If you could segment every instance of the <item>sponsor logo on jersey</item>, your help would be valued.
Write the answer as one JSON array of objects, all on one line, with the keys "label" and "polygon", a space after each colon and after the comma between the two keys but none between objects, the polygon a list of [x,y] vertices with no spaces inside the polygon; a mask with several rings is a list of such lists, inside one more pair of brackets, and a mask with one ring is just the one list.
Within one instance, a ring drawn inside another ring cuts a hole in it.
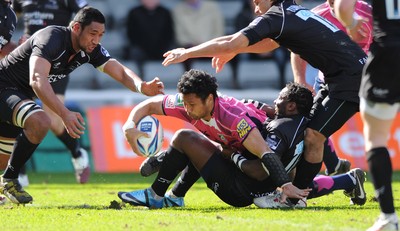
[{"label": "sponsor logo on jersey", "polygon": [[288,11],[295,12],[302,9],[306,9],[305,8],[298,5],[292,5],[288,7],[287,10]]},{"label": "sponsor logo on jersey", "polygon": [[294,155],[296,156],[302,154],[304,150],[304,141],[302,141],[296,145],[296,147]]},{"label": "sponsor logo on jersey", "polygon": [[183,103],[182,94],[177,94],[175,98],[175,106],[178,107],[183,107]]},{"label": "sponsor logo on jersey", "polygon": [[280,139],[280,138],[273,134],[269,134],[267,137],[266,141],[269,147],[273,150],[275,150],[278,146],[281,140]]},{"label": "sponsor logo on jersey", "polygon": [[101,45],[101,49],[100,49],[102,54],[107,57],[110,57],[110,55],[108,51],[103,47]]},{"label": "sponsor logo on jersey", "polygon": [[258,24],[262,19],[262,17],[258,17],[256,18],[251,22],[249,26],[254,26]]},{"label": "sponsor logo on jersey", "polygon": [[247,134],[251,129],[251,127],[245,119],[243,119],[238,123],[237,127],[237,131],[238,133],[240,138],[242,138],[246,136]]},{"label": "sponsor logo on jersey", "polygon": [[225,144],[226,140],[226,139],[223,134],[218,134],[220,140],[224,142]]},{"label": "sponsor logo on jersey", "polygon": [[56,75],[49,75],[48,77],[48,81],[51,83],[55,82],[62,79],[66,77],[68,75],[63,74],[60,74]]},{"label": "sponsor logo on jersey", "polygon": [[53,69],[58,69],[60,67],[61,63],[62,62],[58,62],[53,64]]},{"label": "sponsor logo on jersey", "polygon": [[6,45],[9,41],[8,40],[3,37],[5,36],[0,36],[0,42],[1,46],[2,46]]},{"label": "sponsor logo on jersey", "polygon": [[390,90],[381,88],[375,87],[372,88],[372,93],[376,96],[374,97],[382,98],[386,97],[386,95],[390,92],[388,91]]},{"label": "sponsor logo on jersey", "polygon": [[164,107],[167,108],[175,108],[175,101],[173,97],[168,96],[166,99]]}]

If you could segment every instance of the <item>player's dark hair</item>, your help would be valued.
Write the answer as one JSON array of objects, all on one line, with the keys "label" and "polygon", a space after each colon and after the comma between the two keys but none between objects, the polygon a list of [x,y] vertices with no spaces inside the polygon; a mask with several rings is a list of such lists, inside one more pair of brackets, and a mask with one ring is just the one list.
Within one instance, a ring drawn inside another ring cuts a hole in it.
[{"label": "player's dark hair", "polygon": [[218,85],[215,77],[211,75],[204,71],[193,69],[185,72],[181,77],[177,85],[179,92],[183,94],[189,94],[193,93],[195,94],[204,101],[211,93],[214,97],[217,97],[217,93]]},{"label": "player's dark hair", "polygon": [[78,11],[73,20],[73,21],[78,22],[81,24],[82,29],[89,25],[93,22],[102,23],[100,24],[105,24],[105,20],[106,22],[104,15],[97,9],[90,6],[86,6]]},{"label": "player's dark hair", "polygon": [[3,7],[8,7],[12,4],[11,1],[0,0],[0,5]]},{"label": "player's dark hair", "polygon": [[286,99],[290,102],[295,102],[299,113],[300,114],[304,116],[308,116],[313,105],[313,99],[312,92],[305,86],[301,84],[291,82],[286,84],[287,91],[284,93],[286,94],[281,96]]}]

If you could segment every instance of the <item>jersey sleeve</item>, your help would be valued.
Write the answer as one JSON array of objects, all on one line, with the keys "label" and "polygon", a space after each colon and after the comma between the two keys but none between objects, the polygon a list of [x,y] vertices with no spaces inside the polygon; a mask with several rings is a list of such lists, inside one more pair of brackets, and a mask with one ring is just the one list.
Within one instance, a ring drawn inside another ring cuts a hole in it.
[{"label": "jersey sleeve", "polygon": [[241,33],[247,37],[249,41],[249,46],[254,44],[266,38],[271,38],[273,39],[280,34],[282,20],[278,18],[280,17],[277,15],[264,14],[263,16],[260,16],[256,18],[245,28],[241,30]]},{"label": "jersey sleeve", "polygon": [[89,63],[93,65],[96,68],[103,65],[104,64],[109,60],[112,58],[109,53],[103,46],[99,45],[98,45],[89,56],[90,56],[90,60]]},{"label": "jersey sleeve", "polygon": [[162,106],[164,114],[167,116],[170,116],[182,119],[182,120],[190,122],[191,120],[189,116],[187,114],[183,106],[183,102],[182,99],[181,94],[178,93],[174,95],[167,95],[164,97]]}]

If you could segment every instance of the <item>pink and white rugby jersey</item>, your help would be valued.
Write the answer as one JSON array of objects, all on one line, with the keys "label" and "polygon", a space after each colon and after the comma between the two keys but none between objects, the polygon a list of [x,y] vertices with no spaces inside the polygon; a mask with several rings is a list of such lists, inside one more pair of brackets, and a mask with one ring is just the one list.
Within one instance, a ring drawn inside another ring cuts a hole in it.
[{"label": "pink and white rugby jersey", "polygon": [[[355,9],[355,13],[359,15],[364,18],[367,18],[369,21],[363,25],[364,27],[368,32],[368,36],[366,37],[361,41],[357,42],[357,43],[364,51],[366,53],[368,52],[370,45],[373,39],[372,35],[373,25],[372,9],[370,5],[367,3],[363,1],[358,0],[356,3]],[[330,6],[328,2],[319,5],[312,9],[312,13],[313,12],[325,18],[329,21],[335,25],[341,30],[346,32],[346,29],[336,17]]]},{"label": "pink and white rugby jersey", "polygon": [[242,143],[246,138],[250,131],[263,123],[267,118],[264,111],[257,109],[252,103],[245,104],[232,97],[220,96],[215,99],[215,103],[213,115],[211,121],[206,121],[202,119],[198,120],[194,120],[188,116],[184,108],[181,94],[177,94],[175,95],[165,95],[163,102],[163,108],[165,115],[179,118],[192,124],[201,132],[210,139],[227,146],[232,147],[240,151],[244,150]]}]

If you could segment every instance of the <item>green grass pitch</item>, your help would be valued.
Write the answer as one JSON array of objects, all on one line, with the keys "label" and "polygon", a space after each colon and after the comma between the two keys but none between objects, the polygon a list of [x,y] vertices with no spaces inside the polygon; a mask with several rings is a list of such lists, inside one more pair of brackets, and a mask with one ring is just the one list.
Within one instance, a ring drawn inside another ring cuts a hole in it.
[{"label": "green grass pitch", "polygon": [[[156,210],[152,210],[142,207],[133,207],[128,204],[123,205],[117,196],[117,191],[131,191],[148,187],[154,178],[144,178],[136,174],[92,174],[90,183],[83,185],[76,184],[73,173],[29,173],[31,183],[26,190],[34,197],[34,203],[24,206],[18,206],[10,203],[0,206],[0,224],[1,230],[53,230],[77,230],[81,231],[92,230],[100,231],[129,230],[171,230],[175,231],[182,230],[236,230],[240,231],[251,230],[269,231],[305,230],[310,231],[337,230],[364,230],[372,225],[379,213],[378,203],[373,200],[374,191],[371,182],[367,180],[365,184],[368,200],[364,206],[349,205],[349,200],[340,190],[332,194],[308,201],[308,207],[304,209],[258,209],[254,205],[244,208],[235,208],[225,204],[208,189],[203,181],[198,181],[185,197],[186,208],[168,208]],[[400,172],[395,172],[393,186],[396,209],[398,210],[400,193]],[[111,206],[116,203],[122,206]]]}]

